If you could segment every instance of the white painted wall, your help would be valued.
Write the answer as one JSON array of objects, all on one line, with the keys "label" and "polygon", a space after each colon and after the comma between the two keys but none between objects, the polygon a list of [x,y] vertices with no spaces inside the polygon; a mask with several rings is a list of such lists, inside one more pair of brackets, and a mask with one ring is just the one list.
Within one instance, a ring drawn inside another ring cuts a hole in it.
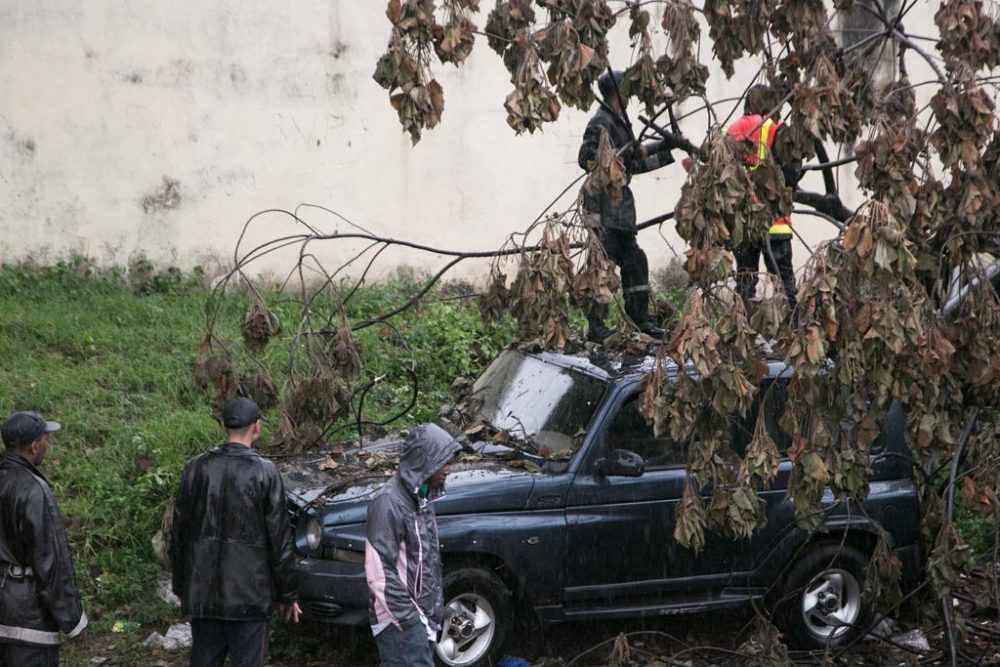
[{"label": "white painted wall", "polygon": [[[0,260],[53,259],[80,252],[107,264],[120,264],[139,251],[157,263],[188,267],[231,255],[243,224],[255,212],[310,202],[331,208],[375,233],[462,250],[497,248],[510,233],[522,230],[579,172],[575,157],[588,114],[569,109],[541,134],[517,136],[507,127],[502,103],[511,86],[501,62],[481,39],[465,67],[438,67],[447,102],[442,123],[413,148],[401,129],[384,91],[370,78],[389,33],[382,0],[299,0],[290,4],[263,0],[235,0],[154,2],[150,0],[0,0]],[[677,165],[634,180],[640,220],[672,208],[684,178]],[[669,228],[665,240],[652,230],[639,236],[655,269],[684,246]],[[295,232],[289,218],[271,214],[258,218],[247,239],[250,244]],[[741,90],[756,67],[746,62],[731,82],[716,69],[710,78],[709,98],[723,98]],[[396,252],[383,255],[380,267],[404,263],[432,269],[443,262],[421,254]],[[352,255],[361,246],[325,243],[313,249],[330,268]],[[933,4],[928,2],[907,19],[908,29],[933,35]],[[627,21],[617,27],[611,57],[618,68],[628,64]],[[177,196],[167,208],[143,206],[144,200],[164,195],[164,178],[178,182]],[[811,242],[830,234],[831,226],[810,217],[797,226]],[[328,231],[350,229],[329,215],[311,209],[302,215]],[[699,141],[706,126],[704,115],[682,123],[687,136]],[[288,269],[293,257],[290,250],[259,266],[278,272]],[[475,279],[484,266],[470,264],[458,273]],[[480,26],[493,3],[484,0]]]}]

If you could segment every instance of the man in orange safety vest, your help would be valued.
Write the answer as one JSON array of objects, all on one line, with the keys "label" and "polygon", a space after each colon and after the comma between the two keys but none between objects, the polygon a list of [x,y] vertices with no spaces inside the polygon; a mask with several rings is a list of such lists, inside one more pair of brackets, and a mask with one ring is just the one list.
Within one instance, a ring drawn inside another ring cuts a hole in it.
[{"label": "man in orange safety vest", "polygon": [[[782,216],[771,223],[767,238],[760,244],[747,243],[736,252],[737,275],[737,290],[746,308],[756,292],[760,257],[762,253],[768,272],[779,276],[792,313],[797,305],[795,279],[792,258],[792,224],[790,216]],[[794,188],[797,180],[797,170],[780,159],[782,152],[774,150],[782,140],[786,126],[782,121],[767,117],[767,87],[759,85],[751,88],[746,97],[743,116],[730,125],[726,133],[727,139],[739,142],[749,142],[756,148],[755,152],[748,152],[745,158],[748,170],[753,171],[768,152],[777,153],[778,161],[782,166],[787,186]]]}]

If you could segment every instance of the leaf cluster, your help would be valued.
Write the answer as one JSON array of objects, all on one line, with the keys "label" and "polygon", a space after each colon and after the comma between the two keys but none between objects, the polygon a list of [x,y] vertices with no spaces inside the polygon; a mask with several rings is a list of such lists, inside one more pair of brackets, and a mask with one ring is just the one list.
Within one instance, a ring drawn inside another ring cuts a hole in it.
[{"label": "leaf cluster", "polygon": [[613,301],[615,293],[621,284],[616,265],[608,257],[603,245],[596,234],[590,233],[587,241],[584,264],[573,278],[570,296],[571,303],[588,312],[595,307],[608,305]]},{"label": "leaf cluster", "polygon": [[251,298],[251,303],[248,311],[244,314],[241,324],[241,331],[244,343],[249,349],[260,352],[265,347],[271,338],[279,333],[281,328],[278,316],[268,309],[259,295],[254,293]]},{"label": "leaf cluster", "polygon": [[523,258],[510,290],[510,311],[517,321],[518,339],[529,348],[563,350],[569,336],[569,311],[567,296],[573,283],[574,266],[570,255],[569,240],[565,232],[559,228],[559,220],[550,220],[543,231],[539,250],[528,254]]},{"label": "leaf cluster", "polygon": [[479,0],[444,0],[443,4],[447,18],[444,24],[435,24],[432,29],[434,47],[436,55],[442,63],[451,63],[457,66],[464,62],[470,53],[474,45],[474,34],[479,28],[470,18],[469,13],[479,11]]},{"label": "leaf cluster", "polygon": [[976,68],[995,68],[1000,66],[1000,21],[986,13],[984,0],[947,0],[942,2],[934,17],[935,24],[939,27],[941,37],[937,45],[938,50],[942,53],[948,66],[953,68],[968,64]]},{"label": "leaf cluster", "polygon": [[657,107],[665,103],[674,95],[664,82],[664,70],[657,67],[654,57],[652,38],[649,27],[651,21],[649,12],[636,5],[630,9],[630,24],[629,35],[633,40],[633,45],[639,44],[639,56],[624,72],[622,95],[638,98],[644,104],[647,114],[654,115]]},{"label": "leaf cluster", "polygon": [[713,51],[727,77],[731,78],[734,73],[734,63],[745,54],[758,54],[763,50],[769,26],[777,3],[773,1],[738,0],[734,2],[723,0],[705,0],[704,14],[709,27],[709,36],[713,43]]},{"label": "leaf cluster", "polygon": [[387,51],[379,58],[373,78],[390,93],[390,104],[396,112],[403,129],[410,134],[413,145],[420,141],[422,130],[436,127],[444,111],[444,95],[442,87],[430,71],[430,55],[432,50],[441,62],[459,65],[464,62],[474,46],[474,32],[478,29],[469,16],[480,8],[477,0],[443,0],[444,22],[439,24],[436,13],[437,8],[434,0],[388,0],[386,14],[392,26]]},{"label": "leaf cluster", "polygon": [[669,38],[669,49],[657,58],[655,65],[665,87],[669,88],[675,99],[682,101],[692,95],[704,95],[706,82],[709,76],[708,68],[698,59],[697,44],[700,37],[700,27],[695,15],[695,9],[691,0],[678,0],[667,4],[664,8],[661,25]]},{"label": "leaf cluster", "polygon": [[540,129],[544,123],[555,121],[559,116],[561,105],[556,95],[546,84],[541,71],[538,48],[524,31],[519,31],[509,47],[505,58],[512,73],[511,80],[515,88],[508,94],[504,106],[508,113],[507,124],[519,134],[525,131],[531,133]]},{"label": "leaf cluster", "polygon": [[691,166],[675,210],[677,232],[689,243],[686,267],[693,280],[704,285],[716,283],[730,273],[733,261],[733,250],[745,244],[758,244],[763,240],[772,221],[791,211],[791,192],[785,185],[783,174],[769,152],[752,173],[748,173],[743,157],[746,153],[756,154],[756,147],[747,142],[736,142],[723,138],[721,132],[716,132],[702,145],[703,159]]},{"label": "leaf cluster", "polygon": [[995,104],[985,89],[971,82],[967,82],[958,90],[940,90],[931,98],[931,107],[938,125],[931,135],[930,140],[940,159],[947,168],[960,164],[971,169],[977,165],[981,152],[991,138],[996,123]]},{"label": "leaf cluster", "polygon": [[623,157],[619,155],[611,141],[609,134],[605,128],[601,128],[598,146],[593,160],[588,166],[588,174],[583,186],[583,191],[593,197],[606,193],[615,201],[621,201],[624,195],[623,191],[627,184],[627,174]]}]

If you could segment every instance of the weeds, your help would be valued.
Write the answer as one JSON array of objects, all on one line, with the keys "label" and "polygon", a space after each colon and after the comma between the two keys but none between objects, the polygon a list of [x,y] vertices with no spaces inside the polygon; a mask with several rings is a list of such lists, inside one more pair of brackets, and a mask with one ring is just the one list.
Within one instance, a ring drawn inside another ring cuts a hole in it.
[{"label": "weeds", "polygon": [[[64,425],[53,441],[42,469],[53,484],[67,522],[80,586],[89,612],[99,629],[124,616],[145,623],[169,620],[176,612],[159,601],[153,592],[158,568],[151,543],[185,461],[221,441],[222,433],[211,414],[210,395],[197,389],[191,374],[204,324],[204,307],[210,293],[202,273],[183,274],[175,269],[159,271],[146,259],[136,258],[127,269],[98,269],[86,259],[76,258],[47,267],[24,264],[3,266],[0,274],[0,380],[6,389],[0,397],[0,413],[33,408]],[[402,367],[416,364],[420,388],[414,405],[384,430],[435,419],[456,374],[474,376],[510,339],[511,323],[483,327],[474,306],[461,300],[428,299],[394,322],[406,344],[389,328],[373,327],[358,332],[365,376],[386,376],[364,397],[363,420],[376,423],[386,422],[408,404],[412,389]],[[234,324],[219,331],[234,347],[241,371],[258,360],[278,378],[288,359],[289,334],[274,340],[254,358],[241,345],[238,324],[248,296],[230,293],[224,301],[221,321]],[[348,316],[352,321],[373,315],[414,290],[412,284],[397,282],[362,288],[350,302]],[[270,452],[277,425],[276,412],[270,412],[259,447]],[[263,297],[279,317],[292,306],[275,293]],[[330,437],[347,438],[356,434],[356,426],[350,424]]]}]

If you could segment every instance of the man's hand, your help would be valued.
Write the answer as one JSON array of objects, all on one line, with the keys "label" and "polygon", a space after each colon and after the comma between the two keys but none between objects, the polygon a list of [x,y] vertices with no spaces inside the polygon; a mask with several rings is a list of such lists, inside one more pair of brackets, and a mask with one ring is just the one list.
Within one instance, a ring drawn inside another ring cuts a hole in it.
[{"label": "man's hand", "polygon": [[591,230],[596,231],[601,227],[601,221],[600,214],[584,210],[581,214],[581,221],[584,227]]},{"label": "man's hand", "polygon": [[653,153],[675,149],[680,149],[689,154],[695,154],[699,151],[689,140],[678,134],[665,131],[661,133],[662,140],[654,142],[649,145],[648,152]]},{"label": "man's hand", "polygon": [[280,604],[279,607],[282,615],[286,621],[291,622],[298,623],[301,615],[301,609],[297,601],[290,604]]},{"label": "man's hand", "polygon": [[672,148],[676,148],[682,150],[690,155],[695,155],[699,153],[699,149],[690,141],[681,135],[670,133],[670,140],[672,143]]},{"label": "man's hand", "polygon": [[683,148],[685,144],[689,143],[681,135],[671,132],[663,132],[663,142],[668,149]]},{"label": "man's hand", "polygon": [[844,207],[839,197],[836,193],[829,193],[823,194],[801,190],[796,190],[792,193],[794,202],[807,205],[839,222],[846,222],[855,212]]}]

